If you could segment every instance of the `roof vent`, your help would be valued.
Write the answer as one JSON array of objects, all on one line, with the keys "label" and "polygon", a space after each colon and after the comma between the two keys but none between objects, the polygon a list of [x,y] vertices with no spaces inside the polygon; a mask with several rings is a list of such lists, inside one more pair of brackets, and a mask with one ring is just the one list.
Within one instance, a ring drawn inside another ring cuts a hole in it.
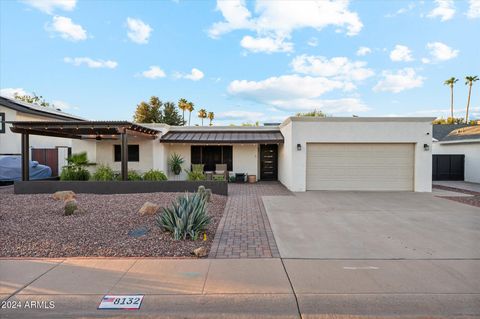
[{"label": "roof vent", "polygon": [[264,123],[263,126],[278,126],[282,123]]}]

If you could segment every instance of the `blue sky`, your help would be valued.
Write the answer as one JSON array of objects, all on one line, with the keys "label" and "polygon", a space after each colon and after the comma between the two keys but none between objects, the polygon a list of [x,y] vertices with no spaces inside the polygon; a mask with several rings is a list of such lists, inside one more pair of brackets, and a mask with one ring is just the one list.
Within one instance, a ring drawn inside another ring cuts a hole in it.
[{"label": "blue sky", "polygon": [[[2,96],[16,92],[39,93],[66,111],[90,119],[130,120],[137,104],[153,95],[159,96],[163,101],[185,98],[194,102],[197,110],[202,107],[216,113],[216,125],[232,123],[278,121],[297,112],[316,108],[335,116],[449,116],[449,90],[442,82],[452,76],[460,78],[455,89],[455,116],[463,116],[468,92],[463,80],[465,75],[480,75],[480,42],[478,36],[480,29],[480,1],[277,1],[266,0],[248,1],[156,1],[9,0],[0,2],[0,85]],[[472,117],[480,118],[480,83],[476,82],[472,94]]]}]

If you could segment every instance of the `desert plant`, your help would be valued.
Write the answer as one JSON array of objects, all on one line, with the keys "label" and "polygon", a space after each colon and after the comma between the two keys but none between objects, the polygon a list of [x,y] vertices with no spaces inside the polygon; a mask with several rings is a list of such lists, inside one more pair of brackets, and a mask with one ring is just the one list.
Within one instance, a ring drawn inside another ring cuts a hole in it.
[{"label": "desert plant", "polygon": [[236,177],[233,175],[231,176],[229,176],[229,182],[235,182],[236,181]]},{"label": "desert plant", "polygon": [[144,173],[143,178],[143,180],[150,181],[162,181],[167,180],[167,177],[162,171],[158,170],[152,169]]},{"label": "desert plant", "polygon": [[140,174],[133,170],[129,171],[128,172],[128,180],[131,181],[140,181],[142,180],[142,176]]},{"label": "desert plant", "polygon": [[65,201],[64,211],[64,215],[67,216],[73,215],[75,211],[76,210],[78,209],[77,202],[75,199],[70,199],[72,200]]},{"label": "desert plant", "polygon": [[168,165],[170,169],[175,175],[179,175],[180,174],[182,169],[182,165],[184,162],[184,161],[183,157],[176,153],[173,153],[170,157],[168,161]]},{"label": "desert plant", "polygon": [[201,233],[211,221],[211,218],[208,214],[206,206],[207,206],[205,197],[201,194],[197,193],[191,194],[186,193],[185,195],[179,197],[173,202],[171,207],[165,208],[163,209],[163,213],[157,217],[157,224],[164,230],[172,233],[175,240],[185,239],[189,238],[195,241]]},{"label": "desert plant", "polygon": [[86,152],[79,153],[73,154],[66,159],[68,164],[62,168],[62,171],[60,177],[61,180],[88,180],[90,177],[90,173],[87,169],[87,166],[96,165],[89,162],[87,156]]},{"label": "desert plant", "polygon": [[198,181],[205,180],[206,178],[205,174],[201,171],[197,170],[190,171],[186,170],[185,171],[187,174],[187,180],[192,181]]},{"label": "desert plant", "polygon": [[225,181],[225,176],[223,175],[213,175],[212,180],[217,181]]},{"label": "desert plant", "polygon": [[107,165],[100,165],[97,169],[95,173],[93,174],[92,179],[96,181],[110,181],[115,180],[115,174],[113,170]]},{"label": "desert plant", "polygon": [[211,189],[207,189],[202,185],[200,185],[197,190],[197,193],[204,197],[204,199],[207,201],[205,202],[210,202],[211,197],[212,193]]}]

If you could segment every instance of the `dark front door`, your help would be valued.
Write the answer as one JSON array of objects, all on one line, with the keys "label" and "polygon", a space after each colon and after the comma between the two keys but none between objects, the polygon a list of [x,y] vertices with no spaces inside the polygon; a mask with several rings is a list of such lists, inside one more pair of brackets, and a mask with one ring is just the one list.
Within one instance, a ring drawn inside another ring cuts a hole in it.
[{"label": "dark front door", "polygon": [[260,180],[277,180],[278,176],[278,145],[274,144],[270,144],[266,145],[260,145]]},{"label": "dark front door", "polygon": [[432,164],[432,180],[436,181],[447,180],[464,181],[464,155],[433,155]]},{"label": "dark front door", "polygon": [[58,176],[58,149],[32,149],[32,161],[36,161],[40,164],[45,165],[50,167],[52,171],[52,176]]}]

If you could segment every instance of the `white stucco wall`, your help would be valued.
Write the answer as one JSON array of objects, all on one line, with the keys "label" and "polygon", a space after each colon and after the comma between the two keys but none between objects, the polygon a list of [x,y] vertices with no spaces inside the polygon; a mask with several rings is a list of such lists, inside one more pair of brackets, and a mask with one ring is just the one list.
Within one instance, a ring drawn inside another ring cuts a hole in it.
[{"label": "white stucco wall", "polygon": [[233,152],[232,156],[233,166],[233,172],[238,173],[246,173],[250,175],[255,175],[259,178],[258,150],[258,144],[244,144],[242,145],[233,145]]},{"label": "white stucco wall", "polygon": [[[424,144],[432,145],[432,131],[431,118],[345,118],[305,119],[295,117],[284,122],[281,127],[285,140],[279,160],[283,162],[280,166],[282,171],[280,181],[288,188],[293,191],[306,191],[306,159],[307,143],[415,143],[414,190],[418,192],[431,192],[432,155],[431,146],[429,151],[424,151]],[[296,144],[301,144],[302,150],[297,152]]]},{"label": "white stucco wall", "polygon": [[432,150],[433,154],[458,155],[465,155],[465,164],[464,179],[469,182],[480,183],[480,142],[468,143],[444,143],[434,142]]}]

